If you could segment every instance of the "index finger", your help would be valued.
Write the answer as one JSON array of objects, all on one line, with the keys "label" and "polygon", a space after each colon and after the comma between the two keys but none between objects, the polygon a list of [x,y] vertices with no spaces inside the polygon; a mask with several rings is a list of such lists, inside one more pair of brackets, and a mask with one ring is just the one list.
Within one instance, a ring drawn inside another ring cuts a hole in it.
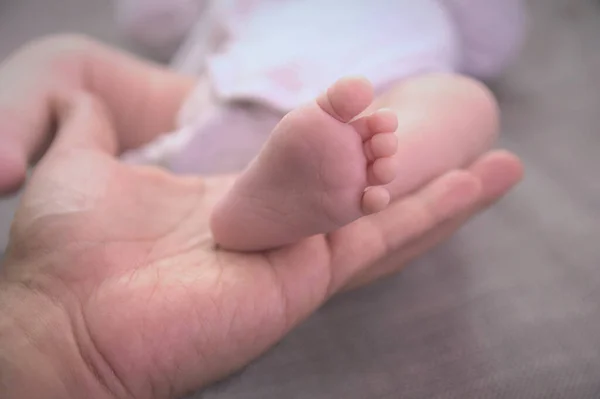
[{"label": "index finger", "polygon": [[119,150],[124,151],[141,146],[160,134],[173,130],[177,111],[195,84],[193,78],[177,74],[166,69],[83,37],[75,36],[58,36],[39,40],[23,48],[0,66],[0,150],[0,167],[0,193],[8,191],[23,180],[28,162],[35,162],[39,156],[44,153],[53,135],[53,124],[58,116],[57,105],[71,100],[81,92],[87,92],[99,98],[113,116]]}]

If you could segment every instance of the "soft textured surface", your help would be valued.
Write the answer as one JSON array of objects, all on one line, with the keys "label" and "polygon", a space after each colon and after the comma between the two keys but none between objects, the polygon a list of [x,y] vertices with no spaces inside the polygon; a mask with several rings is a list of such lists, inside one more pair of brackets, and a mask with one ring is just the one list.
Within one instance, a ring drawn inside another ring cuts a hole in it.
[{"label": "soft textured surface", "polygon": [[[591,0],[532,0],[534,27],[521,62],[496,87],[503,105],[504,137],[501,143],[524,157],[528,176],[519,189],[468,226],[450,242],[422,259],[397,277],[331,302],[276,348],[235,377],[197,396],[204,399],[303,398],[409,398],[563,398],[594,399],[600,397],[600,184],[595,172],[600,170],[600,78],[600,4]],[[113,26],[101,22],[108,14],[106,3],[90,0],[13,0],[0,3],[0,54],[36,32],[56,31],[62,28],[79,29],[110,39]],[[72,12],[48,12],[70,2],[82,19],[74,20]],[[45,20],[44,24],[28,26],[29,16]]]}]

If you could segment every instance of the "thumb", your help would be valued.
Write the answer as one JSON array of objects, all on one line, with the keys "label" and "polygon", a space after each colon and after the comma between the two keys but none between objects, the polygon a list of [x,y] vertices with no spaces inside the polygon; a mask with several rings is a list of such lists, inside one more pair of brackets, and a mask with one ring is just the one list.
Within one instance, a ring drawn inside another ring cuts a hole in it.
[{"label": "thumb", "polygon": [[83,92],[72,97],[58,105],[59,129],[53,144],[46,155],[47,160],[61,155],[61,153],[77,150],[93,151],[114,156],[118,150],[117,137],[108,111],[103,104],[93,95]]},{"label": "thumb", "polygon": [[20,207],[17,213],[17,219],[21,224],[28,225],[40,219],[51,215],[80,213],[93,209],[106,192],[110,176],[118,163],[114,157],[117,151],[116,136],[107,112],[100,102],[90,95],[82,94],[73,97],[68,103],[59,105],[59,126],[56,137],[51,146],[34,171],[26,187]]}]

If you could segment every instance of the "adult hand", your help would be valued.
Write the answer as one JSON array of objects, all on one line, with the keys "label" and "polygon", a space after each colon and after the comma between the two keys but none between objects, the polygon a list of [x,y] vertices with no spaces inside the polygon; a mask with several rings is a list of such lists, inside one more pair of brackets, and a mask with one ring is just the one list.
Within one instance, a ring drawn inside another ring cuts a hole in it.
[{"label": "adult hand", "polygon": [[[394,204],[384,212],[364,218],[329,235],[314,236],[292,246],[262,253],[244,254],[221,251],[213,247],[207,221],[214,203],[228,189],[233,177],[207,179],[173,176],[156,168],[124,165],[115,156],[121,151],[138,146],[170,127],[176,110],[194,82],[132,59],[85,40],[62,39],[28,49],[9,64],[9,70],[28,74],[1,81],[0,114],[5,116],[0,134],[0,148],[12,148],[0,155],[4,180],[0,187],[14,187],[22,181],[25,164],[45,152],[26,189],[12,229],[11,240],[0,280],[0,341],[0,385],[10,397],[170,398],[197,389],[236,370],[264,352],[333,295],[395,271],[457,229],[465,220],[506,193],[520,178],[521,166],[514,156],[503,152],[488,153],[466,170],[450,172],[413,195]],[[77,52],[51,56],[59,46],[77,48]],[[49,130],[50,122],[56,122],[56,133]],[[46,152],[51,133],[56,135]]]}]

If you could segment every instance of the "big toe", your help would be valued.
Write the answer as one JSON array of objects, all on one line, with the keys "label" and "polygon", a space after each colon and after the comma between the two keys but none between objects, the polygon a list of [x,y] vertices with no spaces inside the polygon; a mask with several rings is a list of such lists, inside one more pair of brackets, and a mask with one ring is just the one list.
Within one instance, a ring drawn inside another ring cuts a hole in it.
[{"label": "big toe", "polygon": [[372,103],[374,96],[374,91],[372,85],[366,78],[358,77],[350,77],[340,79],[329,88],[326,93],[320,96],[317,101],[321,108],[333,117],[345,123],[350,121],[360,114]]}]

